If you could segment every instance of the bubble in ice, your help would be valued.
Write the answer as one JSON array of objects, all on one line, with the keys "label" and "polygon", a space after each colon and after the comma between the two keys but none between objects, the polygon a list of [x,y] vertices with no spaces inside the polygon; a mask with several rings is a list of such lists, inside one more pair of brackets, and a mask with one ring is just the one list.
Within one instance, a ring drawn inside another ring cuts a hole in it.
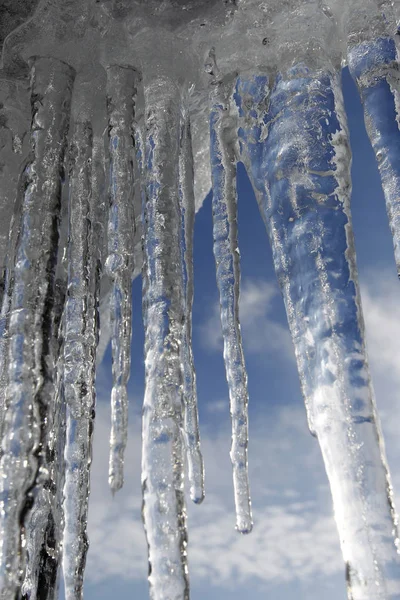
[{"label": "bubble in ice", "polygon": [[1,340],[0,345],[0,598],[56,599],[62,576],[67,600],[82,599],[86,556],[92,433],[95,427],[95,370],[110,339],[112,348],[112,380],[109,482],[112,493],[122,488],[127,428],[132,309],[131,282],[142,272],[145,339],[145,380],[142,465],[143,518],[148,543],[150,596],[155,600],[189,598],[188,540],[186,518],[185,479],[193,501],[201,504],[205,493],[192,339],[193,265],[194,215],[212,188],[214,252],[232,423],[232,459],[237,531],[247,534],[253,528],[248,473],[248,389],[239,318],[240,270],[237,211],[236,167],[242,161],[251,180],[271,245],[275,270],[286,308],[311,433],[318,439],[328,476],[346,571],[349,599],[393,599],[400,597],[400,561],[396,511],[367,359],[350,208],[350,145],[341,88],[341,68],[347,64],[362,99],[366,125],[382,180],[397,269],[400,275],[400,130],[399,3],[387,0],[31,0],[0,8],[0,209]]}]

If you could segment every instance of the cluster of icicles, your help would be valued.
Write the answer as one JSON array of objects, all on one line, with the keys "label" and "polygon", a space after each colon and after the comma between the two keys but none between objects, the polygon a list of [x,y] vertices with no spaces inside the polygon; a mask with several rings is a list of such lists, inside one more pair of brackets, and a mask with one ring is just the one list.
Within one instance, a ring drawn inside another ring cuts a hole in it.
[{"label": "cluster of icicles", "polygon": [[[62,562],[66,600],[82,599],[85,560],[88,547],[87,524],[92,435],[95,422],[95,369],[99,330],[100,281],[103,273],[109,275],[113,378],[109,481],[114,492],[121,488],[127,432],[127,387],[130,371],[131,324],[135,226],[141,219],[143,230],[143,298],[146,380],[143,413],[143,515],[149,551],[150,595],[156,600],[181,600],[189,598],[186,515],[184,489],[186,464],[192,501],[199,503],[204,499],[204,477],[197,414],[196,383],[191,344],[191,312],[193,297],[192,239],[195,216],[191,132],[187,92],[171,79],[159,76],[144,85],[139,71],[128,65],[107,68],[108,150],[110,168],[108,212],[98,203],[99,185],[94,167],[96,151],[90,119],[69,120],[75,70],[56,58],[36,57],[31,60],[31,157],[21,177],[20,209],[10,237],[11,266],[7,269],[2,309],[1,375],[3,400],[0,493],[0,599],[56,599]],[[283,72],[223,77],[212,50],[206,68],[210,75],[210,150],[213,196],[214,248],[233,430],[231,452],[238,531],[251,532],[252,521],[247,470],[248,394],[238,312],[240,270],[237,234],[236,164],[242,159],[252,181],[273,250],[274,263],[287,310],[311,431],[319,440],[330,484],[351,599],[398,599],[400,591],[397,521],[366,356],[350,212],[350,152],[338,68],[315,69],[300,63]],[[349,50],[348,63],[363,98],[368,132],[378,160],[393,235],[397,264],[400,268],[400,185],[399,68],[395,40],[389,36],[353,45]],[[67,256],[59,256],[61,221],[68,215]],[[63,211],[61,191],[67,172],[68,208]],[[144,97],[144,116],[140,120],[136,114],[138,93]],[[142,215],[135,214],[134,193],[141,195]],[[99,249],[105,234],[109,244],[105,261]]]}]

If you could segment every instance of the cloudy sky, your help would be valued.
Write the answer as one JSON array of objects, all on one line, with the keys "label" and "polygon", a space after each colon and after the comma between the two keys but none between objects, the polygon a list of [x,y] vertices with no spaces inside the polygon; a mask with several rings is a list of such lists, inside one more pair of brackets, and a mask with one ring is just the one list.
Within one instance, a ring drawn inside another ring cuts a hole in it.
[{"label": "cloudy sky", "polygon": [[[291,343],[287,329],[283,305],[273,273],[271,255],[267,239],[250,186],[242,169],[239,179],[239,228],[242,263],[241,320],[249,378],[250,403],[250,476],[254,514],[254,530],[249,536],[242,536],[235,532],[231,470],[229,459],[230,433],[228,398],[222,355],[212,243],[211,205],[209,197],[197,216],[195,246],[194,350],[197,370],[201,435],[206,468],[206,499],[201,506],[188,505],[189,529],[189,555],[193,600],[206,596],[210,600],[249,598],[275,600],[345,600],[344,569],[333,519],[330,494],[317,442],[308,432]],[[400,318],[397,311],[400,297],[384,203],[374,159],[366,135],[356,90],[345,72],[344,89],[350,125],[353,154],[353,217],[370,358],[378,405],[383,422],[388,456],[396,489],[400,491],[400,417],[398,344],[400,339]],[[147,597],[146,548],[140,517],[140,410],[143,393],[143,333],[141,321],[140,284],[138,279],[134,284],[134,314],[129,439],[126,457],[126,485],[113,499],[107,485],[108,441],[109,432],[110,356],[106,355],[98,376],[98,404],[94,450],[89,530],[91,543],[87,566],[85,596],[88,600]]]}]

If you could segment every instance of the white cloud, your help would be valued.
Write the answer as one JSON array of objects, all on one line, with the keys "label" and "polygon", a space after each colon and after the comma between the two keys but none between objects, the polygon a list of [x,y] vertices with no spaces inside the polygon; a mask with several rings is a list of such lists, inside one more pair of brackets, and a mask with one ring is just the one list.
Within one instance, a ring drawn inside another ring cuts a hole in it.
[{"label": "white cloud", "polygon": [[147,570],[147,559],[144,533],[140,518],[141,504],[140,477],[140,418],[139,414],[130,415],[128,448],[126,453],[125,468],[125,487],[113,497],[108,486],[108,457],[110,422],[110,407],[104,402],[99,402],[96,415],[91,482],[91,492],[89,512],[89,529],[90,547],[86,572],[87,578],[93,582],[100,582],[112,578],[121,577],[125,579],[145,578]]},{"label": "white cloud", "polygon": [[400,284],[396,276],[390,270],[381,272],[370,272],[361,287],[363,308],[365,317],[369,356],[376,376],[380,378],[388,378],[390,382],[400,384],[400,363],[399,359],[400,349]]},{"label": "white cloud", "polygon": [[400,470],[398,466],[400,462],[400,315],[399,307],[400,303],[400,285],[395,273],[391,271],[370,271],[362,282],[361,289],[366,328],[367,345],[376,396],[377,404],[382,423],[388,458],[395,490],[397,494],[397,508],[400,509]]},{"label": "white cloud", "polygon": [[254,530],[250,535],[242,536],[234,531],[234,516],[232,478],[228,452],[230,442],[229,431],[221,431],[213,437],[206,428],[203,438],[203,449],[206,465],[208,497],[201,507],[189,507],[191,570],[194,576],[227,588],[246,582],[253,585],[303,582],[311,584],[314,578],[322,575],[327,577],[344,571],[331,509],[331,501],[317,442],[308,433],[303,407],[273,409],[269,415],[260,414],[257,422],[252,424],[249,453],[250,463],[250,480],[253,506]]},{"label": "white cloud", "polygon": [[[294,353],[289,333],[287,326],[278,323],[274,314],[274,305],[278,302],[282,302],[277,284],[273,281],[267,281],[260,279],[247,279],[243,280],[241,287],[240,302],[240,319],[245,349],[246,353],[273,353],[278,352],[286,358],[294,359]],[[219,313],[219,305],[215,304],[208,319],[201,328],[203,344],[209,349],[222,350],[222,336]]]},{"label": "white cloud", "polygon": [[244,537],[238,535],[232,528],[232,519],[230,515],[223,514],[215,515],[200,527],[192,527],[191,532],[191,565],[195,575],[208,579],[214,584],[231,587],[244,582],[279,584],[301,580],[310,581],[318,575],[330,576],[343,570],[342,562],[338,548],[337,537],[330,515],[315,515],[315,504],[295,503],[297,504],[282,506],[278,505],[266,506],[252,534]]},{"label": "white cloud", "polygon": [[216,400],[217,401],[208,402],[205,407],[205,410],[210,414],[224,413],[229,414],[229,401],[227,397],[226,399]]}]

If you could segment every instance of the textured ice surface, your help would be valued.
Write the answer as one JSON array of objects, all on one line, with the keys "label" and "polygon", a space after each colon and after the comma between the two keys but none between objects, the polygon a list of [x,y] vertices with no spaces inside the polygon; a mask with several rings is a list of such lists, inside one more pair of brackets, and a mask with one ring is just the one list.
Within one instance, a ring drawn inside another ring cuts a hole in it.
[{"label": "textured ice surface", "polygon": [[229,114],[229,96],[230,86],[225,87],[223,82],[218,81],[218,75],[214,82],[214,89],[210,97],[211,104],[210,117],[210,158],[212,173],[213,203],[212,202],[213,220],[214,252],[220,300],[221,323],[224,342],[224,357],[229,391],[233,434],[231,453],[238,532],[247,533],[252,530],[252,521],[247,468],[248,420],[247,408],[248,402],[247,375],[244,360],[239,319],[239,301],[240,269],[237,224],[236,160],[230,132],[232,124]]},{"label": "textured ice surface", "polygon": [[109,482],[113,492],[122,487],[127,425],[127,383],[130,375],[131,281],[142,269],[146,383],[143,411],[143,515],[149,550],[150,595],[157,600],[182,600],[189,597],[188,552],[184,488],[187,471],[191,499],[199,504],[204,496],[204,474],[197,409],[196,379],[191,343],[193,288],[192,246],[194,214],[213,187],[214,248],[232,421],[232,457],[237,530],[248,533],[252,526],[247,464],[248,394],[238,310],[240,278],[237,232],[236,164],[243,160],[254,187],[273,252],[274,265],[286,307],[311,433],[318,438],[330,484],[346,571],[349,599],[394,599],[400,597],[399,541],[391,485],[368,366],[350,211],[350,154],[340,80],[341,67],[347,63],[363,100],[366,125],[382,179],[398,272],[400,266],[400,77],[396,19],[400,17],[400,3],[384,0],[37,0],[22,3],[6,0],[0,7],[1,68],[0,73],[0,265],[1,276],[0,351],[1,464],[0,491],[0,599],[19,597],[56,599],[62,563],[67,600],[82,598],[86,551],[92,431],[95,426],[95,366],[112,338],[113,378]]}]

